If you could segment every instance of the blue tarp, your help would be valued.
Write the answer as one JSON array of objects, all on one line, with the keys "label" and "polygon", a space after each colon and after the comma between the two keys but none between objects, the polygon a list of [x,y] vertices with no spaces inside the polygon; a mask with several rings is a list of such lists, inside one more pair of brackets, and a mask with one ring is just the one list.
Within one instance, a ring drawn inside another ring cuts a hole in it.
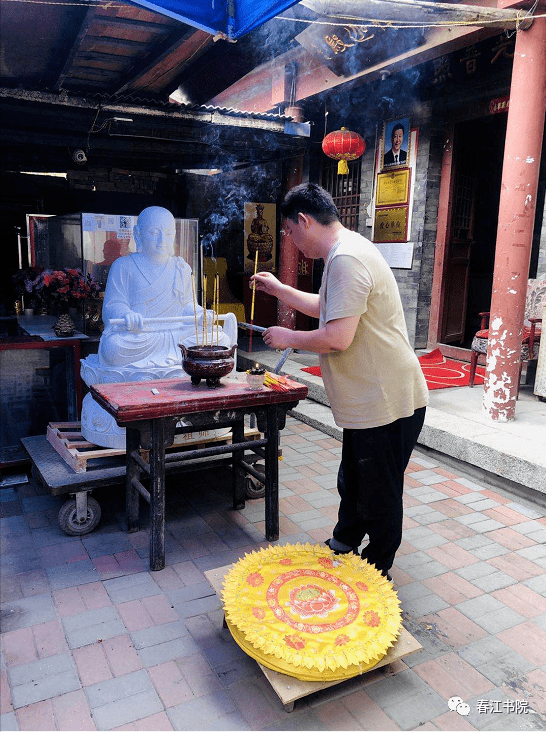
[{"label": "blue tarp", "polygon": [[298,0],[130,0],[135,4],[183,22],[194,27],[204,30],[214,35],[221,33],[227,36],[230,40],[235,40],[274,17],[291,6],[297,4]]}]

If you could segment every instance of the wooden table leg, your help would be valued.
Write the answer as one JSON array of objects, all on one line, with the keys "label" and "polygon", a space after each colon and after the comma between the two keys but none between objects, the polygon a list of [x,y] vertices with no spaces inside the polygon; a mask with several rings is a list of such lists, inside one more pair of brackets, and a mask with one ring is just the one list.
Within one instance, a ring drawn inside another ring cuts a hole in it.
[{"label": "wooden table leg", "polygon": [[149,458],[150,468],[150,567],[152,571],[162,570],[165,566],[165,420],[159,418],[151,421],[151,446]]},{"label": "wooden table leg", "polygon": [[266,429],[267,442],[265,449],[265,508],[266,538],[269,541],[276,541],[279,537],[279,511],[278,488],[278,477],[279,473],[278,464],[278,445],[279,433],[277,408],[276,404],[267,406]]},{"label": "wooden table leg", "polygon": [[140,444],[140,433],[138,429],[128,426],[126,429],[126,512],[127,530],[130,534],[139,530],[139,493],[132,483],[133,479],[140,480],[141,471],[138,465],[132,458],[133,451],[138,451]]},{"label": "wooden table leg", "polygon": [[[244,456],[244,449],[232,450],[232,476],[233,498],[233,509],[243,509],[245,506],[245,473],[241,466],[241,462]],[[242,419],[232,425],[232,443],[235,444],[244,442],[244,420]]]}]

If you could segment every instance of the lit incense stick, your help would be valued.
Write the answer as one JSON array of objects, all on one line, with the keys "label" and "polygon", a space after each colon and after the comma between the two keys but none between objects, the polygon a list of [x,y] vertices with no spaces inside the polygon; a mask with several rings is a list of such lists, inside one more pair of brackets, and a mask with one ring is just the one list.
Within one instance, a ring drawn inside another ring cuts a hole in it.
[{"label": "lit incense stick", "polygon": [[254,315],[255,296],[256,286],[256,282],[255,277],[257,272],[258,260],[258,251],[257,249],[255,255],[254,274],[253,287],[251,307],[251,324],[253,323]]},{"label": "lit incense stick", "polygon": [[195,284],[194,274],[192,271],[191,276],[191,281],[193,301],[194,317],[195,323],[196,345],[199,345],[198,334],[197,306]]},{"label": "lit incense stick", "polygon": [[207,312],[206,308],[207,306],[207,277],[206,273],[203,277],[203,345],[206,346],[208,338],[207,329]]},{"label": "lit incense stick", "polygon": [[215,276],[213,288],[213,295],[212,306],[213,316],[211,332],[212,340],[212,345],[214,345],[214,340],[215,322],[217,322],[217,314],[216,305],[217,291],[216,293],[217,283],[216,276]]},{"label": "lit incense stick", "polygon": [[216,290],[217,294],[216,313],[217,336],[217,346],[219,346],[219,327],[220,329],[219,322],[219,285],[220,287],[219,279],[219,275],[217,271],[216,276]]},{"label": "lit incense stick", "polygon": [[[251,309],[250,324],[253,325],[254,317],[255,296],[256,286],[256,282],[255,277],[257,272],[258,260],[258,249],[256,249],[255,256],[254,271],[254,275],[252,293]],[[252,340],[253,330],[252,327],[250,331],[249,344],[249,352],[252,353]]]}]

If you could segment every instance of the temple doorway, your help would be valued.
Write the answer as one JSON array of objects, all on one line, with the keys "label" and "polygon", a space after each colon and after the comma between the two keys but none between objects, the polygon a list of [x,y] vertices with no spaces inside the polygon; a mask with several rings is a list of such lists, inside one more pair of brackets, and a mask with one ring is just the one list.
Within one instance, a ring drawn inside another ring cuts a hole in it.
[{"label": "temple doorway", "polygon": [[502,169],[507,118],[507,114],[496,114],[490,116],[458,123],[455,127],[453,154],[453,179],[451,212],[444,273],[442,318],[439,343],[469,349],[474,335],[480,326],[480,312],[490,310]]}]

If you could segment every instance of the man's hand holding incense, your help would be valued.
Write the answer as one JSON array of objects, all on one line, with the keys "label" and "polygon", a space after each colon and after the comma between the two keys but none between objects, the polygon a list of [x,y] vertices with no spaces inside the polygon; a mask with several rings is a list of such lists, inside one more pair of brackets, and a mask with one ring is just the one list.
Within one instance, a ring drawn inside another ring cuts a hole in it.
[{"label": "man's hand holding incense", "polygon": [[287,348],[293,347],[294,331],[290,329],[278,326],[272,326],[263,333],[263,339],[267,346],[274,349],[280,349],[284,350]]},{"label": "man's hand holding incense", "polygon": [[250,287],[254,287],[254,281],[256,284],[256,290],[261,291],[273,296],[295,309],[314,318],[319,318],[319,294],[304,292],[283,283],[272,274],[268,272],[260,272],[250,278]]},{"label": "man's hand holding incense", "polygon": [[271,272],[260,272],[250,277],[250,287],[253,288],[255,283],[256,290],[265,292],[267,294],[281,299],[280,294],[284,286]]}]

